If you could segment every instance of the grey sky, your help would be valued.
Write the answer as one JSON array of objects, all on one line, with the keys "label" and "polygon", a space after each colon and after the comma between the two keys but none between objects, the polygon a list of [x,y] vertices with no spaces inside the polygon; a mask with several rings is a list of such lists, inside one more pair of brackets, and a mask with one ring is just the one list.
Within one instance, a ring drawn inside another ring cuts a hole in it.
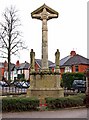
[{"label": "grey sky", "polygon": [[[12,5],[17,7],[15,8],[19,10],[19,12],[18,12],[21,22],[22,26],[21,29],[23,33],[23,39],[28,47],[29,49],[28,51],[21,51],[20,54],[20,58],[14,56],[12,59],[12,62],[16,62],[19,58],[20,62],[28,61],[29,63],[29,59],[30,49],[35,49],[34,50],[36,55],[36,58],[41,58],[41,50],[42,34],[41,27],[42,29],[42,24],[40,20],[32,19],[31,16],[31,12],[32,12],[39,7],[45,3],[46,4],[50,7],[59,12],[59,16],[57,19],[53,19],[48,21],[48,59],[54,62],[55,61],[55,57],[54,55],[56,51],[56,49],[59,49],[60,53],[60,57],[62,58],[68,55],[69,55],[71,50],[74,50],[79,54],[85,57],[87,57],[87,0],[0,0],[0,21],[2,13],[6,7],[10,7]],[[0,60],[1,62],[1,58]]]}]

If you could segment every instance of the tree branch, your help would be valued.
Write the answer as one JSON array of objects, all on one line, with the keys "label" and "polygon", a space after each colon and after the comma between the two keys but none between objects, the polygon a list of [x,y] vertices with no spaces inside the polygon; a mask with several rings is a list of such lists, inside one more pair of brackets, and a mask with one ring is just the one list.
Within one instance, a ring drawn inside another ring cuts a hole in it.
[{"label": "tree branch", "polygon": [[2,53],[7,54],[8,54],[8,53],[2,50],[0,50]]},{"label": "tree branch", "polygon": [[0,36],[4,43],[7,48],[7,44],[3,36],[0,34]]},{"label": "tree branch", "polygon": [[7,58],[9,57],[1,56],[0,57],[1,58]]}]

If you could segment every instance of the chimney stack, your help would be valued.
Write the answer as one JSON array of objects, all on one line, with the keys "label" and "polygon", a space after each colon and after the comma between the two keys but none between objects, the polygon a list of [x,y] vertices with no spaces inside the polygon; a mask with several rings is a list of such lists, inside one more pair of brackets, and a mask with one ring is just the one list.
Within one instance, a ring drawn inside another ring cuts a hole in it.
[{"label": "chimney stack", "polygon": [[72,57],[76,55],[76,52],[74,50],[70,52],[70,56]]},{"label": "chimney stack", "polygon": [[17,60],[16,65],[18,67],[20,65],[19,60]]}]

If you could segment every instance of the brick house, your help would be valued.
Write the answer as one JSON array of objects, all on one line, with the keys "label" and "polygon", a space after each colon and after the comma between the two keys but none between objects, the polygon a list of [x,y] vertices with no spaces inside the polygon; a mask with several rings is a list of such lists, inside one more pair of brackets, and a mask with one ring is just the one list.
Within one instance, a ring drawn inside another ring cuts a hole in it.
[{"label": "brick house", "polygon": [[[67,56],[65,62],[62,64],[60,66],[61,73],[66,72],[85,72],[88,67],[89,69],[89,59],[86,58],[78,54],[77,55],[75,51],[71,51],[69,56]],[[62,63],[63,59],[59,62]],[[64,57],[64,59],[65,59],[65,58]]]},{"label": "brick house", "polygon": [[8,66],[7,68],[8,65],[6,60],[5,62],[0,62],[0,80],[2,80],[4,76],[5,71],[7,71]]},{"label": "brick house", "polygon": [[[0,62],[0,80],[4,79],[2,78],[4,77],[7,81],[8,77],[8,71],[7,73],[8,69],[8,65],[7,61],[3,62]],[[15,65],[16,64],[12,64],[11,62],[10,66],[11,72],[11,77],[12,79],[13,71],[12,70]]]},{"label": "brick house", "polygon": [[29,76],[30,64],[29,63],[25,61],[24,63],[19,63],[19,60],[18,62],[17,60],[16,65],[14,69],[14,71],[17,71],[17,75],[15,76],[16,78],[22,74],[23,74],[25,79],[28,80],[29,80]]},{"label": "brick house", "polygon": [[[78,54],[77,55],[75,51],[71,51],[70,53],[71,54],[67,56],[60,60],[60,72],[61,74],[65,72],[85,72],[88,67],[89,69],[89,59],[86,58]],[[53,64],[49,67],[52,69],[55,68],[55,64]]]},{"label": "brick house", "polygon": [[[4,63],[4,77],[7,81],[8,79],[8,64],[6,60]],[[13,80],[14,74],[13,67],[14,69],[15,65],[14,63],[10,63],[10,67],[11,75],[11,80]]]},{"label": "brick house", "polygon": [[[35,72],[40,71],[41,67],[41,59],[35,59],[35,71],[37,71]],[[48,63],[49,69],[55,69],[50,67],[50,66],[54,64],[52,61],[48,60]]]},{"label": "brick house", "polygon": [[1,81],[4,75],[4,65],[1,61],[0,64],[0,79]]}]

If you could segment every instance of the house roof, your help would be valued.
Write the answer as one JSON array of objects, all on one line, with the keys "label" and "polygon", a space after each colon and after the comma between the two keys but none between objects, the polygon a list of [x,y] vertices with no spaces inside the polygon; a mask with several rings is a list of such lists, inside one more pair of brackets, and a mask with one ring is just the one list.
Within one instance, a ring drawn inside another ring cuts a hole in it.
[{"label": "house roof", "polygon": [[70,56],[71,55],[67,56],[60,60],[60,66],[63,66],[65,62],[66,62],[72,57]]},{"label": "house roof", "polygon": [[21,65],[17,67],[16,66],[17,70],[21,70],[25,69],[25,70],[29,69],[30,65],[29,63],[25,61],[26,62],[19,64]]},{"label": "house roof", "polygon": [[[35,61],[39,66],[41,69],[41,59],[35,59]],[[48,65],[49,67],[54,64],[52,61],[48,60]]]},{"label": "house roof", "polygon": [[63,65],[64,66],[79,65],[80,64],[89,64],[89,59],[86,58],[80,55],[77,54],[75,55],[74,56],[69,58]]},{"label": "house roof", "polygon": [[[64,57],[64,58],[60,60],[60,66],[61,68],[65,66],[70,66],[75,65],[84,64],[89,65],[89,59],[86,58],[78,54],[77,54],[73,56],[70,55],[66,57]],[[55,63],[51,65],[50,64],[50,68],[55,68]]]},{"label": "house roof", "polygon": [[[10,71],[12,71],[15,66],[15,64],[14,63],[10,63]],[[0,68],[5,68],[5,67],[3,62],[0,62]],[[7,69],[4,70],[7,70],[8,69],[8,65],[7,63],[7,67],[6,65]]]},{"label": "house roof", "polygon": [[11,63],[10,64],[10,71],[13,71],[13,69],[15,66],[15,64]]},{"label": "house roof", "polygon": [[[24,70],[22,69],[27,70],[30,68],[30,64],[29,63],[25,61],[26,62],[19,64],[21,65],[17,66],[14,67],[18,70]],[[38,65],[41,69],[41,59],[35,59],[35,61]],[[48,62],[49,67],[50,65],[55,64],[53,62],[49,61]]]},{"label": "house roof", "polygon": [[[61,62],[59,64],[61,68],[67,60],[70,59],[71,56],[66,56],[68,57],[65,57],[59,61]],[[48,67],[52,68],[55,68],[55,62],[54,64],[52,64]]]}]

